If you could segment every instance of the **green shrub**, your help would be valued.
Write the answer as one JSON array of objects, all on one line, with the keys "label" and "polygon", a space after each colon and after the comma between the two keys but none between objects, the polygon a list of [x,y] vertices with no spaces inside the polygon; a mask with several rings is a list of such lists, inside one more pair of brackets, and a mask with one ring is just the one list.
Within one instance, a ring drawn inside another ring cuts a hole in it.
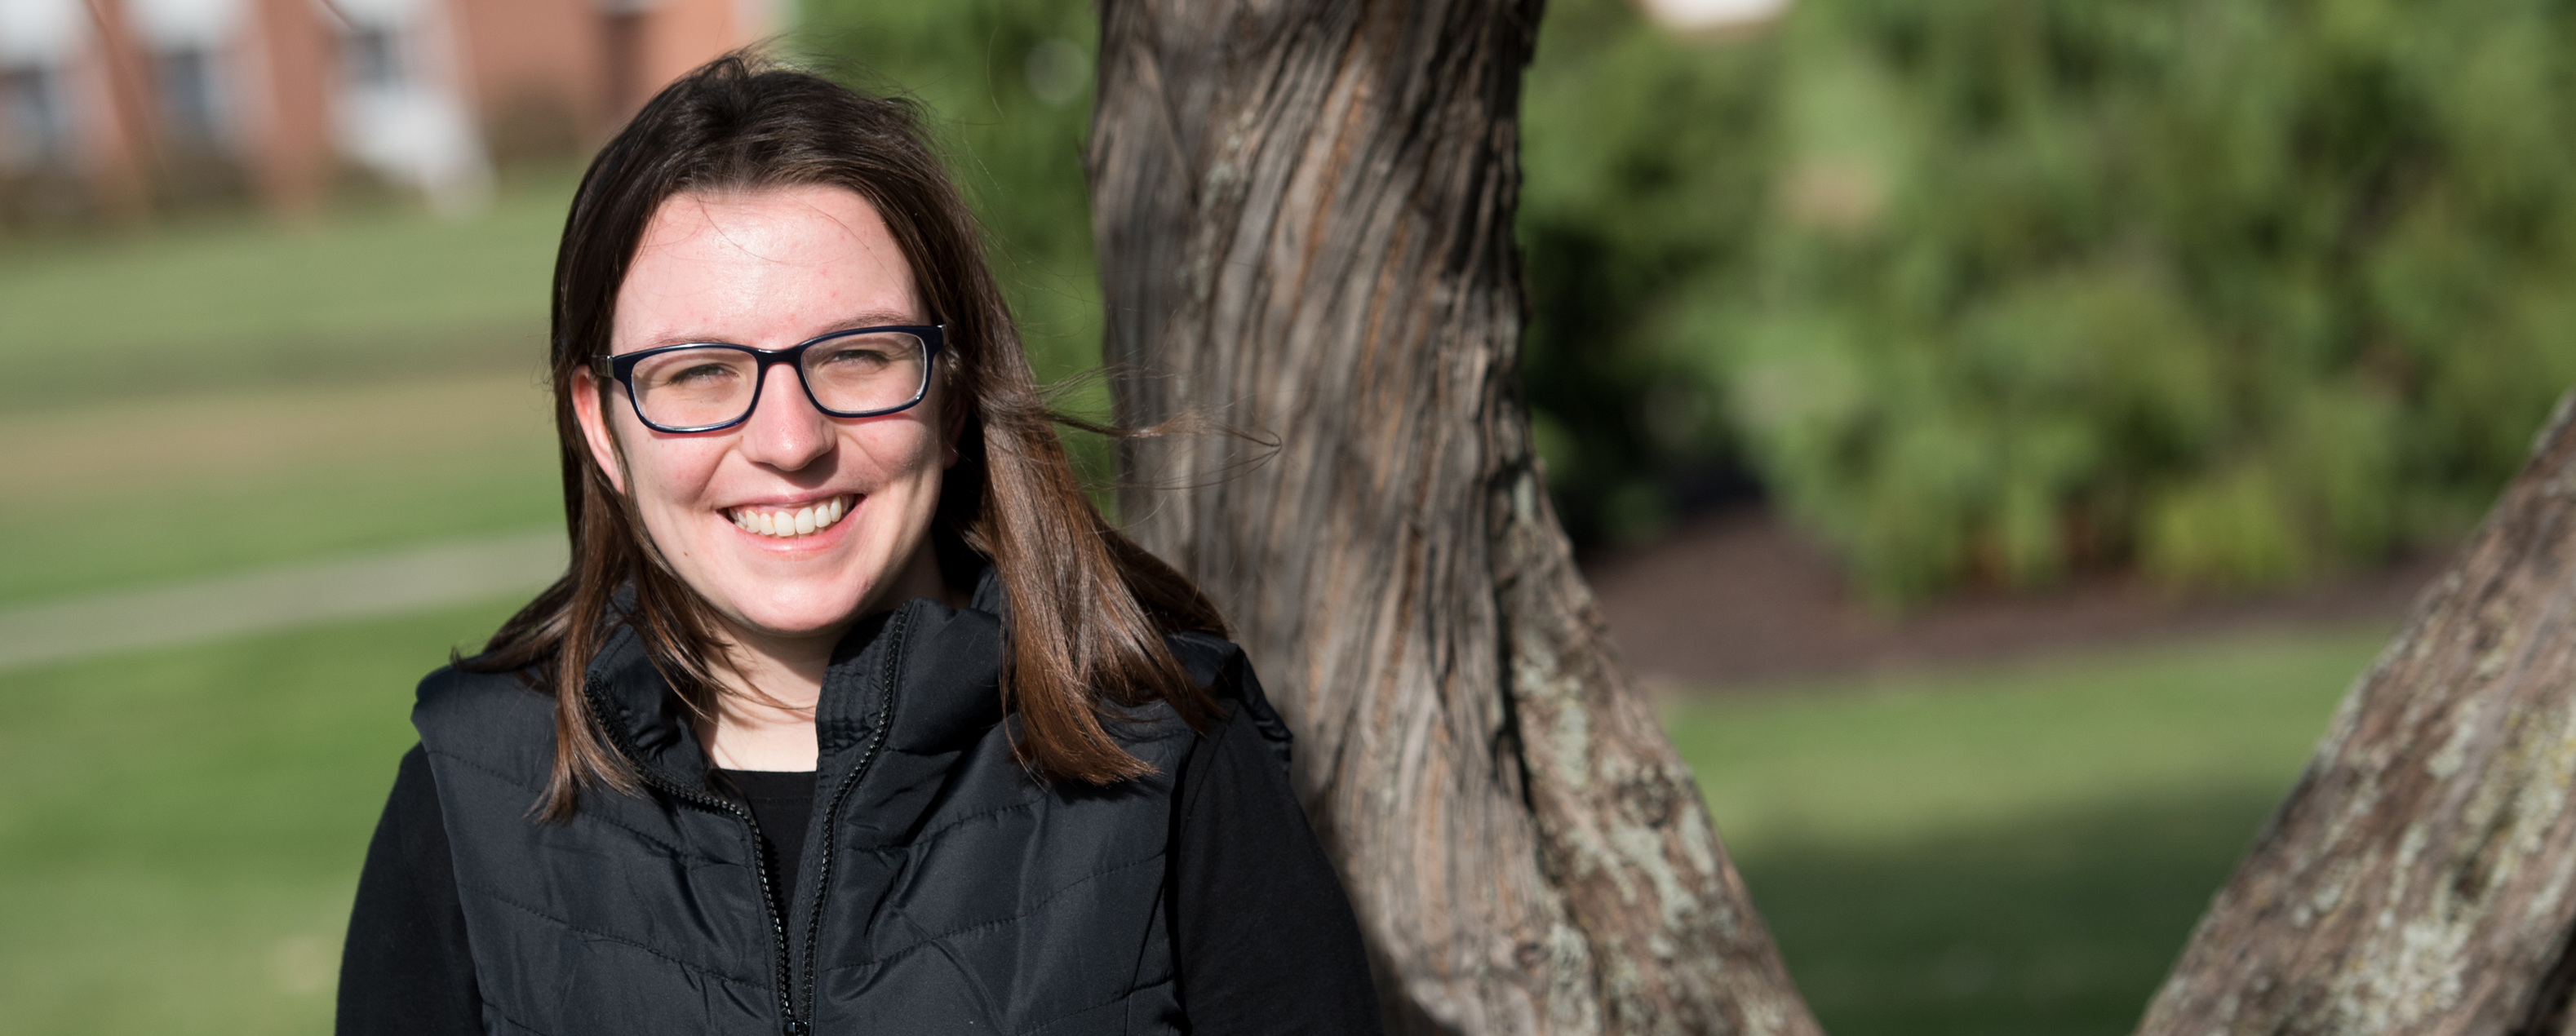
[{"label": "green shrub", "polygon": [[1559,513],[1579,542],[1632,541],[1659,533],[1681,490],[1725,490],[1742,449],[1722,414],[1724,378],[1703,375],[1701,356],[1681,323],[1702,282],[1741,275],[1767,191],[1774,51],[1766,47],[1685,47],[1643,26],[1625,0],[1554,0],[1547,9],[1523,98],[1523,186],[1519,223],[1532,313],[1522,370]]},{"label": "green shrub", "polygon": [[[1524,226],[1537,309],[1532,368],[1580,362],[1632,401],[1677,378],[1721,405],[1674,449],[1582,452],[1566,489],[1651,480],[1698,455],[1736,449],[1787,513],[1836,547],[1877,597],[1900,603],[1963,581],[2037,584],[2083,568],[2135,567],[2177,584],[2268,585],[2455,535],[2511,472],[2552,399],[2576,377],[2569,130],[2576,129],[2576,13],[2527,0],[1801,0],[1785,20],[1751,36],[1690,43],[1645,27],[1618,2],[1565,0],[1550,13],[1528,102],[1529,199]],[[1624,315],[1598,343],[1571,334],[1566,294],[1587,294]],[[1535,384],[1532,398],[1578,442],[1617,441],[1635,426],[1604,433]],[[1619,256],[1608,264],[1553,245],[1568,236]]]}]

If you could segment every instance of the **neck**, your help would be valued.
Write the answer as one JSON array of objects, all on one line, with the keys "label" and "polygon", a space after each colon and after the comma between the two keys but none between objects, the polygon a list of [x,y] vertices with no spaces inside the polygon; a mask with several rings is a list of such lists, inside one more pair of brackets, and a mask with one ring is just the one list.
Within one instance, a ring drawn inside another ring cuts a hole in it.
[{"label": "neck", "polygon": [[715,717],[700,721],[699,733],[713,765],[726,769],[799,771],[814,769],[817,751],[813,723],[823,678],[832,648],[847,625],[810,637],[782,638],[739,629],[728,629],[732,667],[726,686],[714,703]]},{"label": "neck", "polygon": [[728,685],[715,703],[716,717],[700,723],[699,734],[713,765],[726,769],[794,771],[815,770],[819,753],[813,724],[823,681],[833,649],[860,617],[887,610],[902,601],[921,596],[962,608],[964,596],[946,585],[929,550],[923,548],[904,568],[883,599],[869,602],[851,619],[811,633],[789,635],[746,628],[728,620],[725,629],[734,666]]}]

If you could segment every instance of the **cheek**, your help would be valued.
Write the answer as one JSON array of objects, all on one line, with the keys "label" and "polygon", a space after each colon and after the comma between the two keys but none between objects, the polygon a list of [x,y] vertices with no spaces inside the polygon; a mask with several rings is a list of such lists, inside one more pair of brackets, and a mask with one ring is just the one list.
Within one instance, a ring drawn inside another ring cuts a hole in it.
[{"label": "cheek", "polygon": [[851,450],[876,481],[889,485],[917,482],[925,478],[935,479],[943,464],[943,442],[927,424],[915,420],[856,428],[847,439]]},{"label": "cheek", "polygon": [[632,496],[641,510],[694,509],[704,494],[722,456],[719,444],[695,439],[659,436],[635,423],[630,416],[618,429]]}]

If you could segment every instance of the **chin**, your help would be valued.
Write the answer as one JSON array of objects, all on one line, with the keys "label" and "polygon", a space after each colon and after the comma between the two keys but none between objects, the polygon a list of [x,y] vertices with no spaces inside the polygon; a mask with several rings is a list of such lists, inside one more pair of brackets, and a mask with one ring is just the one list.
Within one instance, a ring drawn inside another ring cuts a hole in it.
[{"label": "chin", "polygon": [[736,599],[732,610],[741,621],[757,630],[776,636],[803,637],[836,632],[858,616],[867,594],[846,589],[823,589],[811,594],[770,592],[757,601]]}]

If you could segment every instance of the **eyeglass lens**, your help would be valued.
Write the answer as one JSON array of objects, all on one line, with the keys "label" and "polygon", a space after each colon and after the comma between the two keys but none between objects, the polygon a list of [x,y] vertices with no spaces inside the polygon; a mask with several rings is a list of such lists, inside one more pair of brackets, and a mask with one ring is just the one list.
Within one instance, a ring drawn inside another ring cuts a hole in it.
[{"label": "eyeglass lens", "polygon": [[[640,413],[651,423],[676,429],[728,423],[747,415],[754,405],[759,382],[757,357],[741,350],[710,346],[657,354],[635,364],[631,382]],[[920,338],[903,332],[873,332],[824,340],[807,347],[798,366],[808,392],[824,410],[847,413],[887,410],[909,404],[923,391],[926,380],[926,348]]]}]

